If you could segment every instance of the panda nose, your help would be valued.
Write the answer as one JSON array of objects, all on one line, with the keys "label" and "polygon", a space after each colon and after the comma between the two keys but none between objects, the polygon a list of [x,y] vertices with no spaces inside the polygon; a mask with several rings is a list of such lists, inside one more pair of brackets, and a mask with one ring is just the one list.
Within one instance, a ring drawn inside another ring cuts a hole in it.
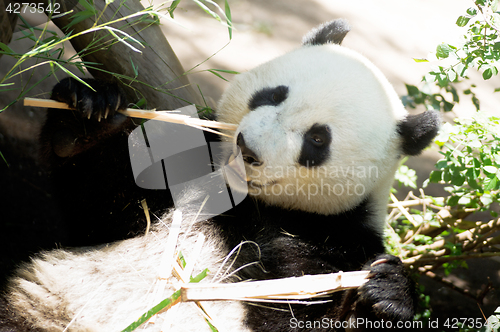
[{"label": "panda nose", "polygon": [[243,159],[245,162],[253,166],[261,166],[263,163],[258,157],[255,152],[246,146],[244,138],[242,133],[240,132],[237,137],[236,143],[241,150]]}]

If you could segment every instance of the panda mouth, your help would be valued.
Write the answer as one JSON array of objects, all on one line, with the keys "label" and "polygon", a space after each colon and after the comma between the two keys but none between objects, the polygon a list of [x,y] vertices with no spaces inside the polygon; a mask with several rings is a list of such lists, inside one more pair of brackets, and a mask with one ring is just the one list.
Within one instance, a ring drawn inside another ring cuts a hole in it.
[{"label": "panda mouth", "polygon": [[265,183],[259,183],[254,180],[249,180],[251,181],[247,181],[247,185],[250,187],[257,188],[262,188],[270,186],[277,184],[278,181],[277,180],[273,180]]},{"label": "panda mouth", "polygon": [[236,162],[234,162],[236,157],[234,154],[231,154],[228,159],[225,165],[228,166],[226,169],[228,171],[232,174],[233,179],[237,179],[241,184],[245,183],[249,189],[253,188],[254,189],[260,189],[274,185],[279,182],[277,180],[271,180],[267,182],[263,183],[258,180],[252,180],[250,175],[249,175],[248,171],[244,166],[240,165]]}]

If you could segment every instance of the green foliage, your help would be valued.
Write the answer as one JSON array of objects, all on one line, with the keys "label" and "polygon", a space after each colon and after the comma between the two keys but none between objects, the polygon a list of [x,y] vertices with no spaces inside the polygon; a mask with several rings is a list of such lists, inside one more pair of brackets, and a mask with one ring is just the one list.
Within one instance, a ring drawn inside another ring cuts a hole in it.
[{"label": "green foliage", "polygon": [[[101,15],[90,0],[79,0],[79,3],[84,9],[72,15],[72,11],[60,14],[60,16],[71,15],[71,23],[65,28],[69,28],[80,22],[90,18],[95,18],[95,24],[91,28],[77,33],[69,32],[65,36],[60,36],[54,31],[48,30],[50,17],[43,27],[33,27],[20,16],[23,25],[20,31],[22,35],[21,39],[30,39],[33,43],[31,49],[23,53],[18,53],[7,45],[0,43],[0,55],[13,57],[17,60],[14,66],[8,70],[4,77],[0,77],[0,92],[5,91],[18,90],[19,94],[17,98],[11,101],[2,109],[0,113],[16,102],[24,98],[35,87],[40,84],[48,77],[62,70],[66,74],[78,79],[68,68],[72,67],[77,68],[83,75],[86,68],[102,71],[109,73],[97,63],[81,61],[84,56],[109,47],[115,43],[122,43],[135,52],[139,52],[146,46],[133,36],[124,32],[121,28],[141,23],[149,25],[158,24],[160,16],[174,23],[173,14],[180,0],[176,0],[166,9],[161,5],[157,8],[149,7],[139,12],[123,17],[117,17],[113,20],[108,22],[102,22]],[[192,0],[209,15],[228,27],[230,40],[232,36],[232,24],[230,7],[226,0],[224,11],[213,0]],[[103,37],[94,39],[83,51],[68,58],[65,54],[64,43],[70,41],[79,36],[96,32],[104,32],[113,38],[109,41]],[[31,77],[22,86],[18,86],[11,81],[19,75],[32,73],[39,66],[50,66],[51,72],[37,82],[31,82]],[[134,77],[126,77],[110,72],[119,79],[136,82],[159,91],[164,91],[151,86],[146,82],[140,82]],[[35,59],[35,64],[26,65],[28,59]],[[131,63],[132,70],[137,77],[137,68]],[[215,69],[211,72],[222,78],[217,72],[223,71]],[[215,11],[211,10],[205,3],[215,7]],[[107,1],[104,9],[105,11],[109,3],[114,1]],[[214,12],[219,11],[221,15]],[[116,24],[118,28],[112,26]],[[225,73],[233,73],[229,71]]]},{"label": "green foliage", "polygon": [[[436,164],[436,170],[431,172],[428,182],[441,183],[446,185],[445,190],[451,193],[446,202],[448,206],[453,207],[462,206],[488,212],[491,204],[500,202],[500,118],[488,117],[479,112],[475,117],[468,119],[455,119],[456,125],[445,124],[436,140],[437,145],[441,148],[440,153],[444,156]],[[493,217],[497,216],[495,212],[491,211]]]},{"label": "green foliage", "polygon": [[[483,79],[487,80],[498,74],[498,62],[500,58],[500,40],[499,36],[500,22],[500,14],[496,12],[498,4],[497,0],[479,0],[475,2],[476,7],[467,9],[465,14],[459,17],[455,23],[460,27],[468,28],[460,45],[443,43],[437,46],[435,54],[438,60],[447,59],[447,65],[438,65],[421,79],[425,84],[422,90],[412,85],[407,85],[408,95],[403,99],[406,105],[413,108],[417,105],[424,105],[429,109],[442,110],[446,112],[451,111],[455,103],[459,103],[459,96],[453,84],[470,79],[467,75],[469,70],[474,68],[482,72]],[[476,109],[480,108],[479,101],[473,91],[475,84],[470,84],[469,88],[464,89],[464,94],[469,95]],[[431,92],[434,84],[439,88],[438,92]],[[428,60],[414,59],[419,63]]]},{"label": "green foliage", "polygon": [[404,164],[407,161],[408,157],[406,157],[402,162],[395,175],[395,179],[398,183],[399,187],[403,186],[415,189],[417,188],[416,180],[417,182],[417,176],[415,171]]},{"label": "green foliage", "polygon": [[[159,303],[150,309],[145,313],[138,319],[125,328],[122,332],[129,332],[134,331],[150,319],[155,315],[163,311],[167,310],[174,305],[180,300],[181,294],[181,290],[177,290],[170,296],[163,300]],[[197,283],[204,279],[208,272],[207,268],[194,277],[190,277],[190,283]],[[210,322],[207,321],[212,331],[217,331]]]},{"label": "green foliage", "polygon": [[[500,256],[500,250],[496,247],[500,242],[500,220],[497,212],[500,202],[500,119],[479,112],[480,102],[474,91],[476,87],[468,75],[472,70],[480,72],[483,80],[489,80],[498,74],[498,64],[500,60],[500,15],[498,11],[498,0],[476,0],[473,7],[469,8],[456,20],[456,24],[465,30],[462,42],[458,44],[441,43],[435,49],[436,63],[422,80],[422,86],[406,85],[408,95],[402,98],[405,105],[412,108],[421,105],[428,109],[450,112],[460,100],[461,93],[470,98],[477,112],[469,118],[454,119],[454,124],[444,123],[435,142],[442,158],[438,160],[423,187],[433,183],[442,185],[447,194],[442,197],[426,196],[422,188],[418,197],[410,192],[405,200],[400,202],[393,197],[392,210],[389,216],[387,237],[391,252],[395,253],[416,272],[430,276],[439,281],[445,280],[435,272],[441,267],[445,278],[456,268],[467,268],[466,259],[474,258]],[[481,330],[482,331],[500,331],[500,306]],[[415,318],[424,321],[429,317],[428,297],[422,291],[421,302],[425,310]],[[476,220],[476,213],[488,211],[493,219],[489,221]],[[396,176],[399,182],[409,170],[403,166]],[[478,331],[464,325],[459,331]],[[429,63],[428,59],[414,59],[418,63]],[[453,285],[454,289],[460,291],[460,287]],[[500,92],[499,87],[491,92]],[[448,280],[444,284],[452,285]]]},{"label": "green foliage", "polygon": [[486,326],[482,329],[481,330],[481,331],[490,332],[496,332],[500,331],[500,306],[499,308],[498,306],[493,315],[488,318]]}]

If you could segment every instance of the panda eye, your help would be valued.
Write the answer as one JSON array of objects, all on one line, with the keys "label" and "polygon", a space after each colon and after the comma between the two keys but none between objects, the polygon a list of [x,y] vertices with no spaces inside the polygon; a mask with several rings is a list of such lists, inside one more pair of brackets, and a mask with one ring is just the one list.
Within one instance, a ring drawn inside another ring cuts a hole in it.
[{"label": "panda eye", "polygon": [[324,144],[324,141],[322,137],[321,139],[321,137],[317,135],[312,135],[310,139],[312,140],[313,145],[317,146],[318,147]]},{"label": "panda eye", "polygon": [[280,101],[280,97],[275,93],[273,93],[272,98],[275,103],[279,103]]},{"label": "panda eye", "polygon": [[319,166],[328,160],[330,153],[330,144],[332,140],[331,129],[326,125],[314,124],[304,133],[302,147],[297,161],[300,165],[308,167]]},{"label": "panda eye", "polygon": [[249,109],[254,110],[259,107],[264,106],[277,106],[283,102],[288,96],[289,87],[281,85],[273,88],[264,88],[260,90],[253,94],[249,102]]}]

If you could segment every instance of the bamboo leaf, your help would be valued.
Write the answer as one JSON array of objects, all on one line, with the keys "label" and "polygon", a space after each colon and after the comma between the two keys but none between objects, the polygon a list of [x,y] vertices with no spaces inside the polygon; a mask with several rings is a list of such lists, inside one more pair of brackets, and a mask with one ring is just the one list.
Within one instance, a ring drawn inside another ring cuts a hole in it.
[{"label": "bamboo leaf", "polygon": [[226,21],[228,25],[229,38],[231,41],[232,37],[232,26],[233,28],[231,12],[228,1],[229,0],[225,0],[225,9]]},{"label": "bamboo leaf", "polygon": [[0,152],[0,156],[6,164],[9,168],[10,166],[6,159],[3,155],[1,151]]},{"label": "bamboo leaf", "polygon": [[167,309],[178,302],[180,298],[181,292],[179,289],[178,291],[174,292],[171,296],[165,299],[155,306],[142,315],[141,317],[125,328],[122,332],[129,332],[133,331],[140,326],[149,320],[153,316],[158,313],[162,310],[166,310]]},{"label": "bamboo leaf", "polygon": [[219,15],[218,15],[214,12],[208,8],[208,7],[198,0],[193,0],[194,2],[208,14],[218,21],[222,23],[222,21]]},{"label": "bamboo leaf", "polygon": [[0,49],[1,49],[7,53],[5,54],[14,54],[15,52],[7,45],[1,42],[0,43]]}]

